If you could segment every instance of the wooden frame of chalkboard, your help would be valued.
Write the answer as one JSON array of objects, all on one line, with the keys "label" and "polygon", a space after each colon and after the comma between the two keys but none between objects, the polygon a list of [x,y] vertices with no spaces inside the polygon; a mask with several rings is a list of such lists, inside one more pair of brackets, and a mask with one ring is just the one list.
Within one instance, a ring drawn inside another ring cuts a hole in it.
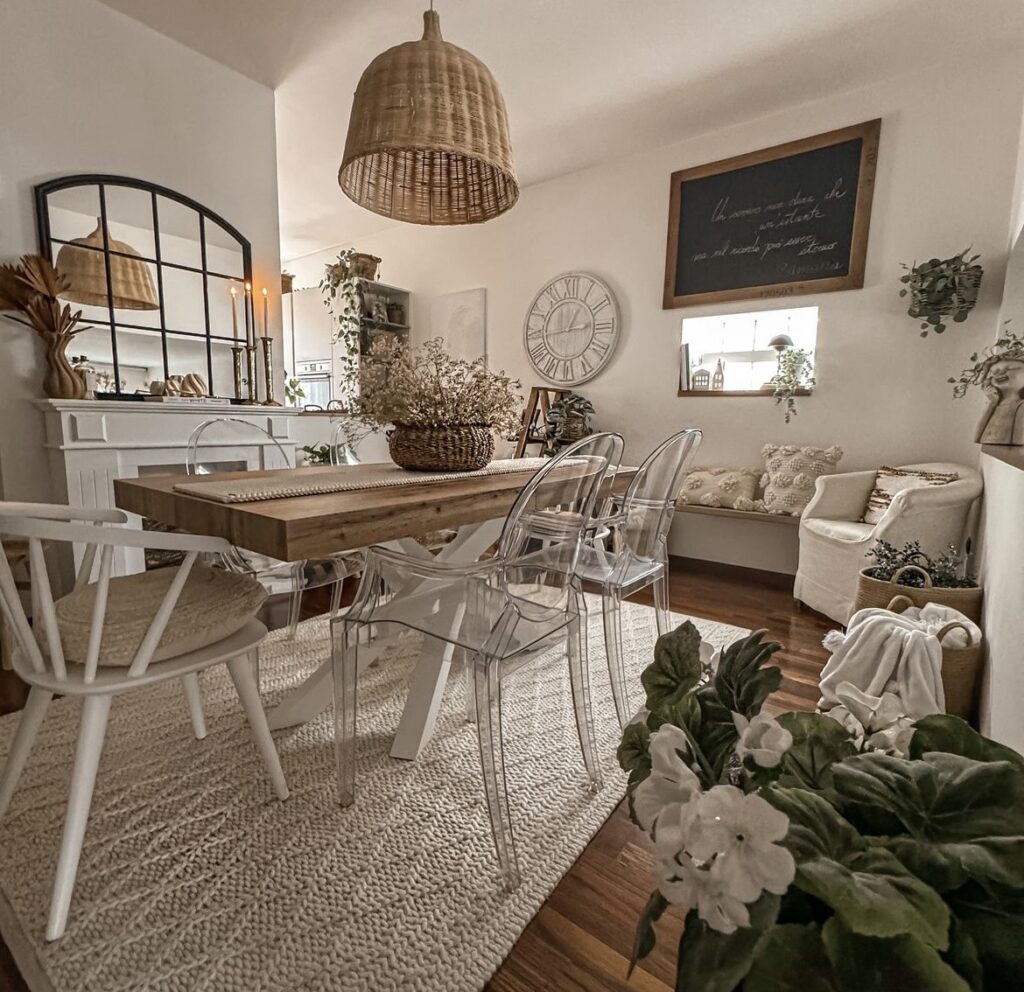
[{"label": "wooden frame of chalkboard", "polygon": [[874,120],[674,173],[671,179],[663,309],[748,299],[767,299],[862,288],[881,121]]}]

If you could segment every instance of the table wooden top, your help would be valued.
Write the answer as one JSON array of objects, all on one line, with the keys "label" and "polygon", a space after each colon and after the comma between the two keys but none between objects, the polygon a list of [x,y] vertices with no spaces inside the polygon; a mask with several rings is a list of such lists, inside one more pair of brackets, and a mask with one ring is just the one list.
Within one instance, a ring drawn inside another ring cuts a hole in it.
[{"label": "table wooden top", "polygon": [[[117,507],[187,532],[222,537],[239,547],[286,561],[297,561],[475,523],[506,516],[518,494],[536,469],[528,468],[520,472],[505,473],[243,503],[221,503],[174,490],[176,483],[197,480],[194,476],[173,475],[114,480],[115,500]],[[310,466],[301,468],[247,472],[212,473],[201,478],[205,482],[287,476],[306,479],[318,472],[337,472],[337,466]],[[623,469],[616,478],[616,491],[625,487],[636,470]]]}]

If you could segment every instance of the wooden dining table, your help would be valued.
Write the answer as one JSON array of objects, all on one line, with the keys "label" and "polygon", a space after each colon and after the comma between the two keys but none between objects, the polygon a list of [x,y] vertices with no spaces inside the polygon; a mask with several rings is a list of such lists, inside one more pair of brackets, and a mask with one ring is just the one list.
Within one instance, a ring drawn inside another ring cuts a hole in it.
[{"label": "wooden dining table", "polygon": [[[538,459],[524,459],[521,469],[508,464],[493,473],[422,481],[413,473],[402,483],[245,502],[222,502],[176,488],[181,484],[233,482],[249,484],[261,480],[274,485],[287,483],[299,488],[337,477],[341,471],[371,479],[394,465],[321,466],[187,476],[173,475],[115,479],[115,504],[124,510],[183,531],[225,538],[237,547],[285,561],[300,561],[381,544],[418,557],[430,556],[435,562],[465,563],[475,561],[498,540],[504,520],[524,485],[538,469]],[[429,740],[443,699],[453,654],[450,644],[425,643],[410,681],[407,699],[391,751],[393,757],[414,760]],[[332,702],[330,657],[315,673],[267,714],[273,730],[311,721]],[[440,530],[455,530],[455,537],[435,554],[423,545],[423,535]],[[617,491],[624,489],[635,470],[620,470],[613,484]]]}]

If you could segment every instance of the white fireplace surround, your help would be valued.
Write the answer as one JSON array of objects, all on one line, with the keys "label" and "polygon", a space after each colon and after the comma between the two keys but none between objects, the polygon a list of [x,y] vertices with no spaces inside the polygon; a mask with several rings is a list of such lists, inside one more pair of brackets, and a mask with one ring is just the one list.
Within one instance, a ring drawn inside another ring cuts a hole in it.
[{"label": "white fireplace surround", "polygon": [[[296,443],[293,435],[299,411],[285,408],[223,404],[180,405],[168,403],[47,399],[38,401],[44,417],[46,446],[55,500],[75,507],[114,508],[113,481],[119,478],[134,478],[164,469],[169,473],[183,472],[188,438],[196,426],[208,419],[228,416],[248,421],[268,431],[284,450],[290,462],[294,466]],[[203,445],[205,462],[243,463],[245,470],[263,468],[267,442],[219,442],[215,436]],[[115,574],[127,574],[144,569],[143,552],[129,549],[114,562]],[[133,526],[141,527],[141,517],[130,515]]]}]

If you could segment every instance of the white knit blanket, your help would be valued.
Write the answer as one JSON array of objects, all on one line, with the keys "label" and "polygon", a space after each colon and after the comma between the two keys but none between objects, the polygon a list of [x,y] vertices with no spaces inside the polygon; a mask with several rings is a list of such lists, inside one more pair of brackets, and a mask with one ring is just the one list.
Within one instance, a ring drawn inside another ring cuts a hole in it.
[{"label": "white knit blanket", "polygon": [[533,473],[547,463],[547,458],[496,459],[480,470],[465,472],[422,472],[403,469],[392,463],[371,464],[325,468],[315,467],[285,470],[278,474],[228,480],[184,482],[174,484],[174,490],[205,499],[225,503],[238,503],[388,487],[395,487],[511,473]]}]

